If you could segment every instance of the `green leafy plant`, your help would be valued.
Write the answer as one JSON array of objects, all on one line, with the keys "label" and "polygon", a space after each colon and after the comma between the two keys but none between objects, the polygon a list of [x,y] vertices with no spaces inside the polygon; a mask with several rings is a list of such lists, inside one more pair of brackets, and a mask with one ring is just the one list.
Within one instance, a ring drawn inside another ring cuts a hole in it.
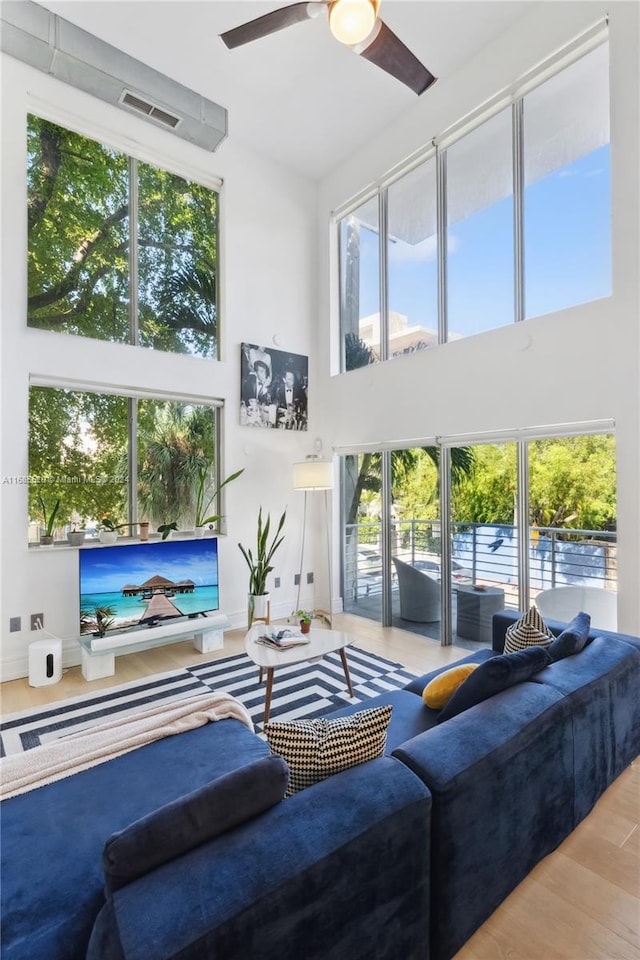
[{"label": "green leafy plant", "polygon": [[217,523],[223,516],[218,514],[207,515],[211,505],[216,499],[223,488],[237,478],[244,472],[244,468],[237,471],[228,477],[207,496],[208,493],[209,465],[208,463],[199,468],[195,516],[195,526],[198,527]]},{"label": "green leafy plant", "polygon": [[50,512],[49,513],[46,503],[40,495],[39,500],[41,508],[44,526],[44,536],[52,538],[55,527],[55,520],[60,508],[61,501],[58,498]]},{"label": "green leafy plant", "polygon": [[172,522],[166,523],[158,526],[157,530],[162,536],[162,540],[166,540],[168,538],[172,531],[177,531],[178,527],[177,522]]},{"label": "green leafy plant", "polygon": [[292,616],[296,618],[300,621],[306,623],[311,623],[313,617],[313,613],[305,610],[300,609],[292,612]]},{"label": "green leafy plant", "polygon": [[260,507],[258,518],[257,533],[257,545],[255,558],[250,548],[245,548],[241,543],[237,543],[250,570],[249,593],[255,596],[260,596],[266,594],[266,580],[269,573],[274,569],[271,562],[276,551],[283,541],[284,536],[280,536],[286,517],[286,508],[281,517],[277,529],[270,544],[268,543],[271,520],[269,513],[263,525],[262,517],[262,507]]},{"label": "green leafy plant", "polygon": [[97,529],[112,532],[116,532],[127,527],[129,523],[119,523],[107,516],[102,518],[102,519]]}]

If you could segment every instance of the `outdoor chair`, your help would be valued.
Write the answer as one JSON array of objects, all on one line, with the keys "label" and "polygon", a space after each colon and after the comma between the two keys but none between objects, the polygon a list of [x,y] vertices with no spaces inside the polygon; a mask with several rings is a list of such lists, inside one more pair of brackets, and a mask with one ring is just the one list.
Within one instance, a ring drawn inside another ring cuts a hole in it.
[{"label": "outdoor chair", "polygon": [[592,628],[613,631],[617,631],[617,592],[598,587],[580,586],[562,586],[541,591],[535,598],[534,602],[541,615],[546,618],[568,623],[581,611],[590,615]]},{"label": "outdoor chair", "polygon": [[417,622],[435,622],[441,619],[440,583],[425,573],[394,557],[393,561],[397,573],[400,603],[400,618]]}]

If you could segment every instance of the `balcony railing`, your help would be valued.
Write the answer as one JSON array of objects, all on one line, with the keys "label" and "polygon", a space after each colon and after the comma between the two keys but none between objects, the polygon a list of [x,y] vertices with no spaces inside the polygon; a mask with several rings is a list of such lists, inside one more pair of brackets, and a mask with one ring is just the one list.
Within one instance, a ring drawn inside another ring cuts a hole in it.
[{"label": "balcony railing", "polygon": [[[617,586],[617,536],[615,531],[578,530],[566,528],[532,527],[529,533],[530,590],[532,598],[541,590],[563,585],[588,585],[615,590]],[[501,585],[507,588],[507,594],[517,596],[518,570],[518,541],[516,528],[510,525],[453,522],[452,527],[452,580]],[[381,523],[367,522],[347,527],[344,572],[344,598],[357,599],[359,595],[382,592]],[[440,576],[441,537],[439,520],[392,520],[392,554],[410,563],[417,563],[433,575]]]}]

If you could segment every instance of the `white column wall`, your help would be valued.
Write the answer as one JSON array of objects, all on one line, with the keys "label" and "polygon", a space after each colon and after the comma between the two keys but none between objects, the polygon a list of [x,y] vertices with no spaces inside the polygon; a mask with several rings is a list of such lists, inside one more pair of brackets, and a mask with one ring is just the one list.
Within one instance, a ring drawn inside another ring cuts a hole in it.
[{"label": "white column wall", "polygon": [[[320,249],[319,360],[322,373],[322,432],[336,446],[408,441],[417,438],[473,433],[609,418],[616,422],[618,469],[618,538],[619,625],[622,630],[640,634],[640,453],[639,245],[638,230],[640,153],[638,144],[639,90],[638,60],[639,6],[619,1],[608,5],[596,2],[538,3],[520,21],[485,48],[455,76],[441,79],[403,114],[321,183],[319,198]],[[610,18],[613,293],[611,297],[338,376],[327,376],[328,369],[337,372],[339,351],[336,260],[329,225],[330,214],[445,129],[518,80],[521,76],[607,14]],[[334,570],[339,569],[338,509],[334,509]]]},{"label": "white column wall", "polygon": [[[303,498],[291,488],[291,463],[312,452],[317,408],[316,369],[311,347],[311,331],[315,327],[317,226],[316,221],[317,188],[314,184],[227,141],[212,155],[2,54],[1,297],[1,478],[26,477],[28,470],[28,383],[30,374],[97,381],[124,388],[137,387],[224,399],[223,468],[225,475],[244,466],[246,473],[226,490],[227,535],[220,537],[220,606],[236,626],[246,623],[248,571],[236,543],[254,544],[259,505],[276,517],[288,506],[287,539],[277,555],[274,576],[281,576],[281,589],[271,591],[274,613],[288,615],[295,601],[294,575],[298,566]],[[26,325],[26,113],[37,112],[35,100],[76,121],[82,133],[121,145],[190,178],[222,177],[221,280],[222,361],[209,361],[30,329]],[[77,550],[27,548],[27,487],[23,484],[3,482],[0,488],[1,534],[0,666],[3,680],[27,675],[27,644],[37,636],[29,630],[30,613],[43,612],[45,628],[66,639],[78,632]],[[239,426],[240,342],[245,341],[274,346],[310,356],[309,433],[260,430]],[[79,662],[79,647],[69,640],[64,649],[64,665]],[[22,617],[22,631],[9,633],[9,618]]]}]

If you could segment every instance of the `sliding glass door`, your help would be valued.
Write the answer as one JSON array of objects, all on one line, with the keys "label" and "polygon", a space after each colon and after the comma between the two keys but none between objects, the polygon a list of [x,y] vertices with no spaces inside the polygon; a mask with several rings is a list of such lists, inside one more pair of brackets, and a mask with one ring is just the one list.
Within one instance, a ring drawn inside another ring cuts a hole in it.
[{"label": "sliding glass door", "polygon": [[490,646],[492,615],[503,608],[526,610],[541,590],[565,585],[582,585],[615,591],[617,578],[616,523],[615,440],[610,433],[494,443],[488,441],[466,446],[435,446],[343,456],[343,511],[344,539],[342,592],[345,610],[440,641],[467,647]]},{"label": "sliding glass door", "polygon": [[[469,472],[458,476],[451,486],[451,505],[450,514],[453,603],[452,633],[457,644],[468,641],[491,646],[493,613],[506,607],[519,608],[518,526],[517,521],[517,451],[515,443],[473,445],[464,449],[473,462]],[[451,450],[453,463],[461,448]]]}]

